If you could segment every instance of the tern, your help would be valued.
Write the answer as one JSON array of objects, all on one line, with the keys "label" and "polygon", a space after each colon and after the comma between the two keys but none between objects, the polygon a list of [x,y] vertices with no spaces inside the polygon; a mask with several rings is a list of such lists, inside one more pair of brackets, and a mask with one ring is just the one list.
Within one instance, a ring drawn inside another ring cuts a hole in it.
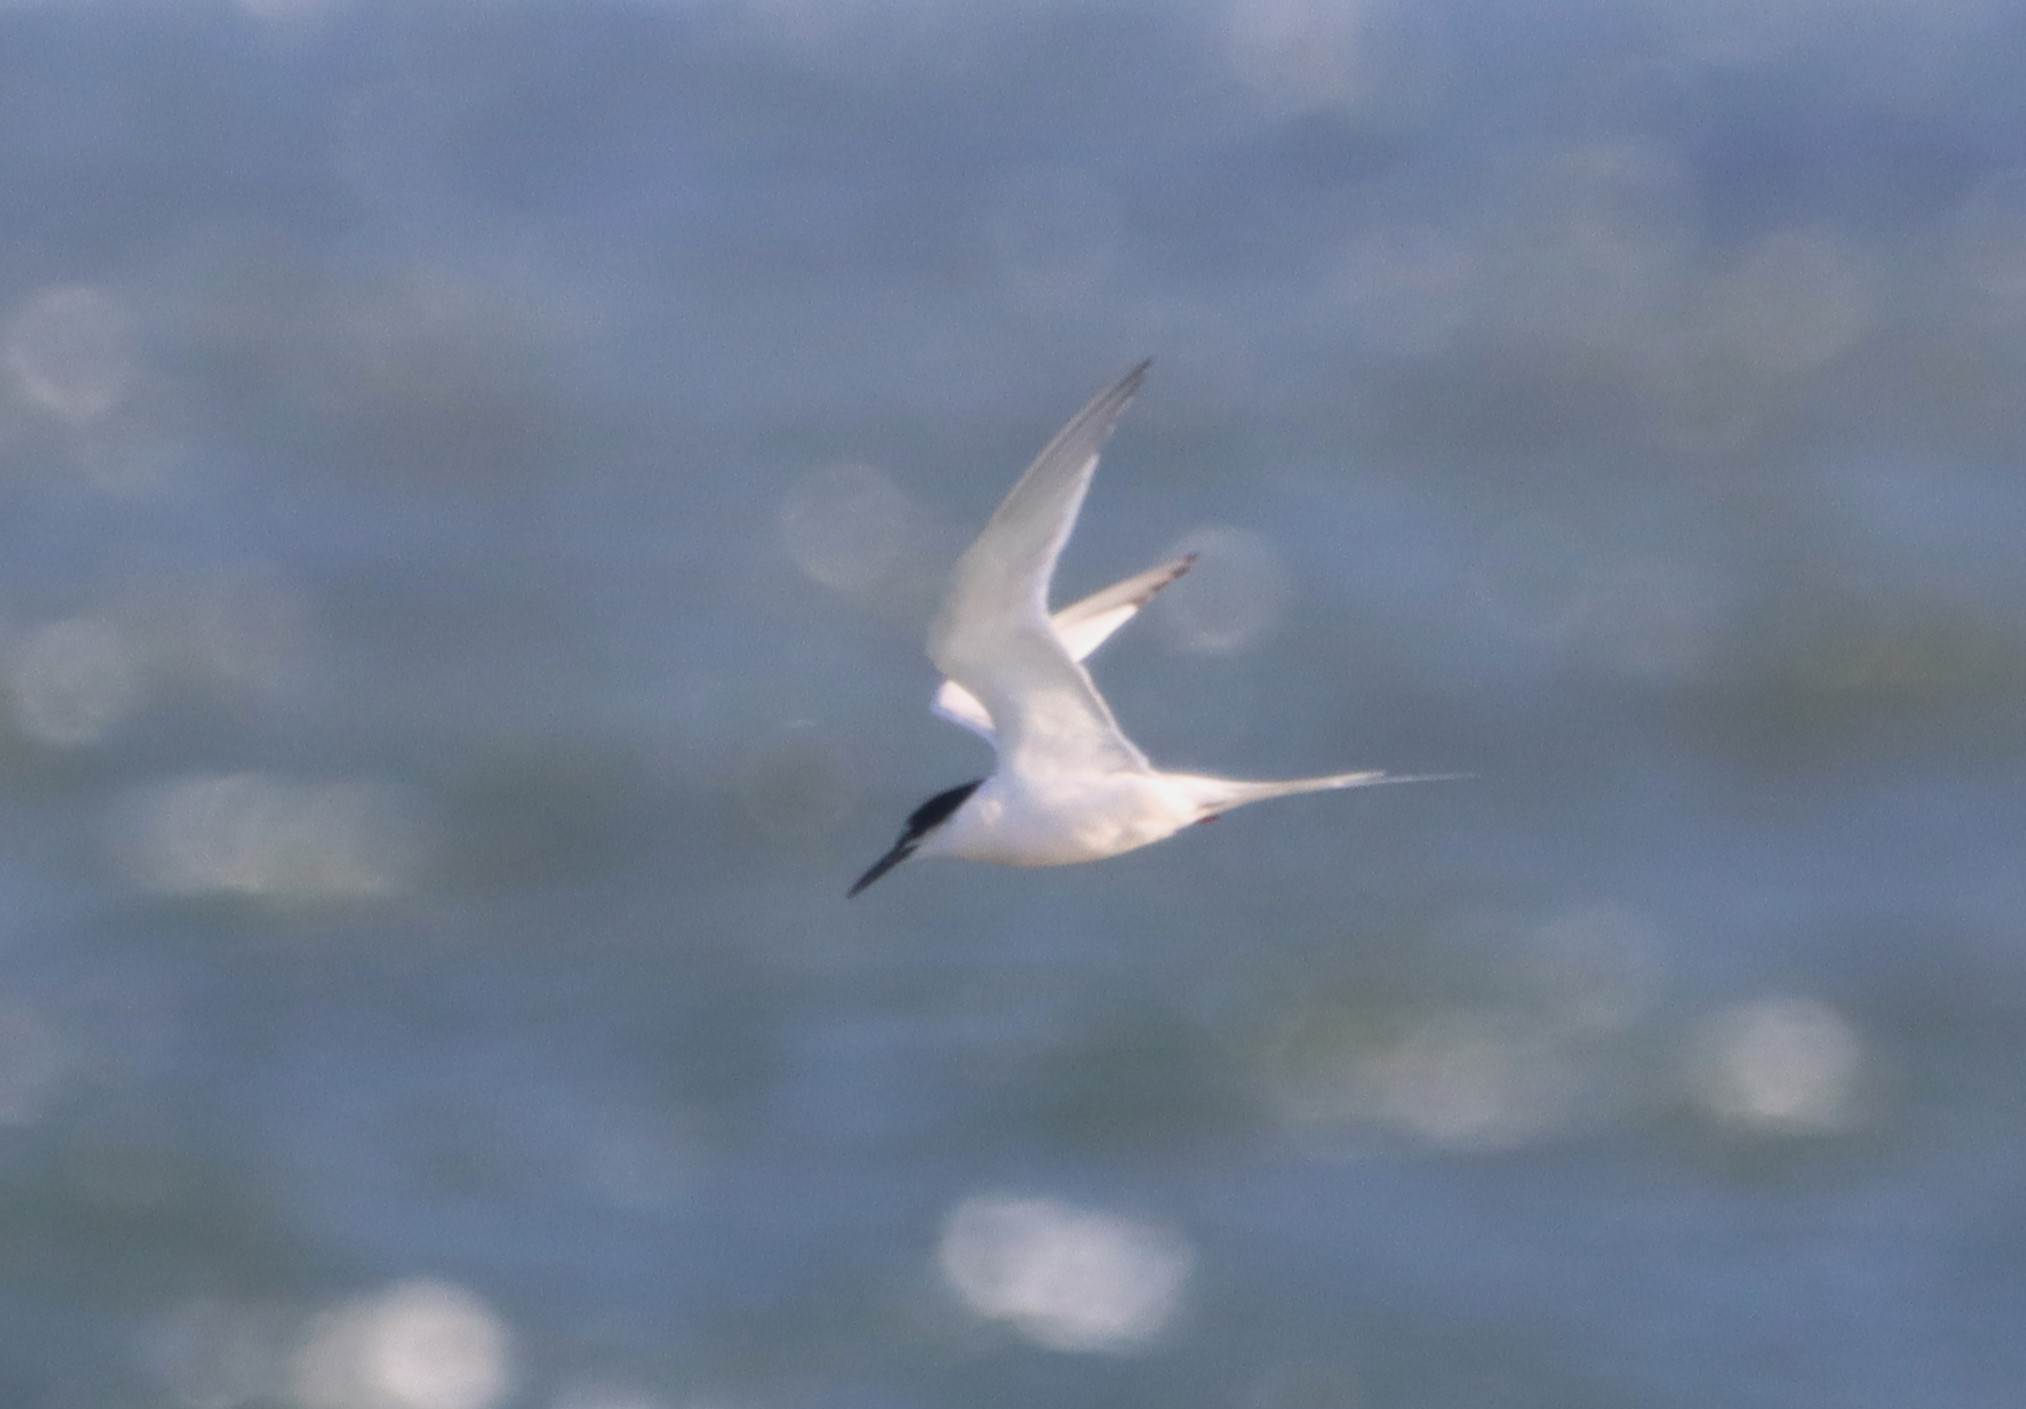
[{"label": "tern", "polygon": [[851,886],[853,897],[910,856],[937,856],[1026,867],[1093,862],[1143,847],[1248,803],[1309,792],[1458,776],[1393,774],[1369,770],[1290,780],[1254,781],[1158,770],[1125,735],[1081,662],[1154,596],[1188,571],[1194,557],[1183,557],[1115,584],[1051,616],[1047,602],[1054,569],[1086,496],[1100,453],[1151,364],[1145,361],[1079,411],[1043,449],[956,564],[944,600],[928,634],[928,654],[945,679],[931,701],[934,712],[983,736],[997,751],[996,771],[933,796],[908,817],[895,844]]}]

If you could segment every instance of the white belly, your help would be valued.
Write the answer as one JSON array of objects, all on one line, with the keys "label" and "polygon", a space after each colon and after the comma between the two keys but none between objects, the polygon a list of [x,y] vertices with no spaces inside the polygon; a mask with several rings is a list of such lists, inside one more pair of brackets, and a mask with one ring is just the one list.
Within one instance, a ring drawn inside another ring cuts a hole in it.
[{"label": "white belly", "polygon": [[998,775],[986,781],[944,828],[933,834],[923,853],[1016,866],[1065,865],[1101,859],[1151,844],[1202,818],[1204,810],[1193,797],[1158,774],[1105,774],[1064,778],[1013,779]]}]

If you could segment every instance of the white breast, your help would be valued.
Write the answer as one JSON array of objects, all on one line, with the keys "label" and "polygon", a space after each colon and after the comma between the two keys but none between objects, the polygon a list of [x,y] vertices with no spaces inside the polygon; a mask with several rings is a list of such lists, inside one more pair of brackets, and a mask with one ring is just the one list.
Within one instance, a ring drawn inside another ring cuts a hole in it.
[{"label": "white breast", "polygon": [[988,779],[951,819],[926,840],[921,853],[1021,867],[1072,864],[1106,858],[1161,840],[1204,816],[1198,801],[1157,774],[1107,773],[1103,774],[1012,778],[1001,774]]}]

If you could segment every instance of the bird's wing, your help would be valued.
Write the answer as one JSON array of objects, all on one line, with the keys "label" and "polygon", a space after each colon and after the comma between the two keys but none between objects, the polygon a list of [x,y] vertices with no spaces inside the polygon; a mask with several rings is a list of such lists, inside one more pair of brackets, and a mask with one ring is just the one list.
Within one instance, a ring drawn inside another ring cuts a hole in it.
[{"label": "bird's wing", "polygon": [[[1192,553],[1114,584],[1052,615],[1051,624],[1072,659],[1081,662],[1138,612],[1151,598],[1189,570],[1196,558]],[[953,681],[945,680],[933,698],[931,708],[938,716],[980,735],[989,742],[996,740],[991,717],[976,697]]]},{"label": "bird's wing", "polygon": [[931,708],[933,713],[976,734],[996,747],[997,738],[990,715],[974,695],[953,681],[944,680],[931,700]]},{"label": "bird's wing", "polygon": [[933,663],[951,681],[971,695],[997,727],[1002,768],[1038,773],[1146,770],[1148,761],[1121,731],[1102,697],[1050,621],[1046,600],[1053,569],[1082,504],[1101,449],[1145,374],[1144,362],[1082,409],[1041,452],[957,563],[941,609],[929,632],[928,649]]},{"label": "bird's wing", "polygon": [[1197,555],[1191,553],[1119,582],[1053,614],[1052,625],[1072,658],[1081,663],[1157,594],[1192,568]]}]

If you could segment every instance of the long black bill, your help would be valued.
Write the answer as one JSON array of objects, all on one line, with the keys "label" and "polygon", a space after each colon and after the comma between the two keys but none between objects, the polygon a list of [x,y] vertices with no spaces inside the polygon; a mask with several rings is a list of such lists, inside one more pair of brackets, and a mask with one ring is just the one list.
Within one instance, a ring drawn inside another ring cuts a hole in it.
[{"label": "long black bill", "polygon": [[847,899],[854,897],[912,854],[917,843],[910,839],[901,841],[871,866],[851,887],[847,893]]}]

